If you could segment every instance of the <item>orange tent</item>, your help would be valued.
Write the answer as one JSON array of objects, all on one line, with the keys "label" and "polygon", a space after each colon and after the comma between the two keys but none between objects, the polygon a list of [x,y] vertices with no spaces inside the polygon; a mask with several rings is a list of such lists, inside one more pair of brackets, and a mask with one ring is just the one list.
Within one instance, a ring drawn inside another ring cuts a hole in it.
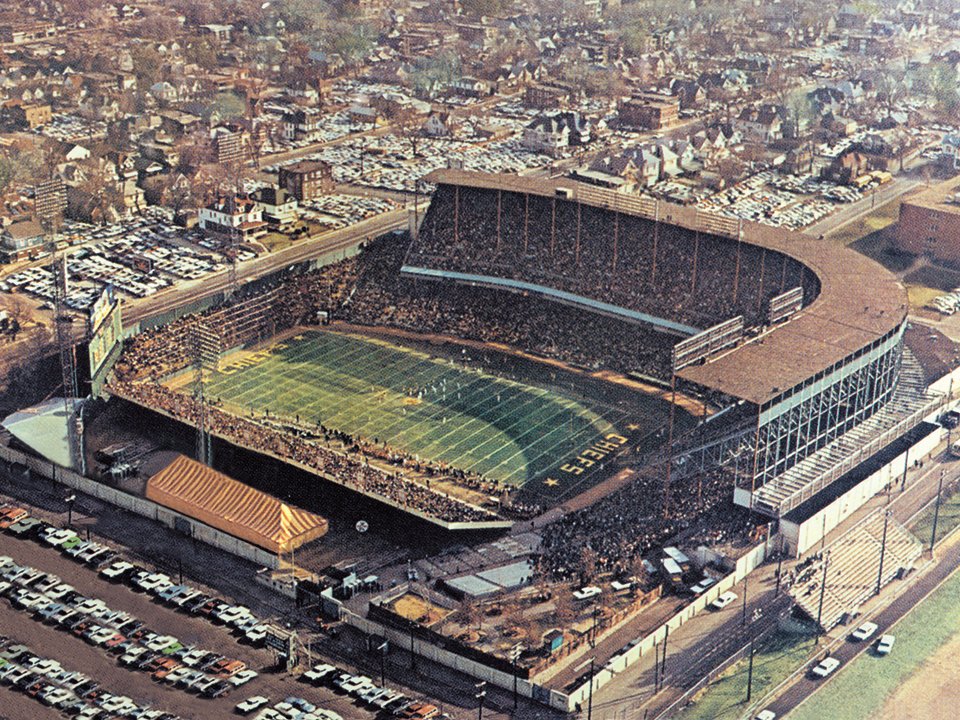
[{"label": "orange tent", "polygon": [[274,553],[288,552],[324,535],[328,528],[328,520],[308,511],[285,504],[276,498],[229,477],[183,455],[177,455],[175,459],[149,479],[146,490],[147,498],[184,515]]}]

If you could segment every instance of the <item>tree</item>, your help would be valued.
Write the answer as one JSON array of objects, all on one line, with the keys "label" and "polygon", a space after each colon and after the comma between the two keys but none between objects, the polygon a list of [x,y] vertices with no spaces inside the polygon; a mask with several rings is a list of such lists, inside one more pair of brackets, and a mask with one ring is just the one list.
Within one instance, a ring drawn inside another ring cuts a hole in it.
[{"label": "tree", "polygon": [[210,35],[193,37],[186,45],[183,52],[185,60],[190,63],[194,64],[203,69],[212,70],[218,67],[219,45]]},{"label": "tree", "polygon": [[596,578],[598,567],[598,553],[589,546],[586,546],[581,549],[580,558],[581,577],[584,583],[588,584]]},{"label": "tree", "polygon": [[464,14],[472,17],[489,16],[495,16],[503,14],[511,7],[512,3],[508,0],[462,0],[461,5]]},{"label": "tree", "polygon": [[569,588],[562,588],[556,593],[554,598],[555,616],[559,624],[564,628],[568,628],[576,620],[577,614],[575,603]]},{"label": "tree", "polygon": [[164,58],[152,44],[144,42],[131,46],[130,51],[133,67],[133,72],[137,76],[138,86],[142,88],[148,88],[162,79],[161,70]]},{"label": "tree", "polygon": [[2,153],[0,156],[0,195],[4,194],[14,182],[17,172],[16,165],[7,153]]},{"label": "tree", "polygon": [[472,596],[466,595],[461,604],[460,611],[463,622],[467,628],[471,628],[476,624],[478,633],[482,631],[482,626],[483,614],[481,608]]}]

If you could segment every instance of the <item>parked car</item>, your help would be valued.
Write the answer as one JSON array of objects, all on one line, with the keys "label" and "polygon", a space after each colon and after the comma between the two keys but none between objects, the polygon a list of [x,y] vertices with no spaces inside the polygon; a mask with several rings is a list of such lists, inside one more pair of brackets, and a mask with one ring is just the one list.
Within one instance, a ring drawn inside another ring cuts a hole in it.
[{"label": "parked car", "polygon": [[878,655],[888,655],[892,650],[896,639],[894,635],[890,634],[883,634],[880,638],[876,646],[876,651]]},{"label": "parked car", "polygon": [[857,641],[863,641],[868,639],[875,634],[878,629],[878,625],[869,621],[862,624],[851,634],[851,638]]},{"label": "parked car", "polygon": [[721,610],[737,600],[738,597],[736,593],[728,591],[717,597],[710,605],[711,608],[715,610]]},{"label": "parked car", "polygon": [[812,668],[812,675],[818,678],[825,678],[837,669],[841,665],[840,660],[834,657],[828,657],[821,661]]}]

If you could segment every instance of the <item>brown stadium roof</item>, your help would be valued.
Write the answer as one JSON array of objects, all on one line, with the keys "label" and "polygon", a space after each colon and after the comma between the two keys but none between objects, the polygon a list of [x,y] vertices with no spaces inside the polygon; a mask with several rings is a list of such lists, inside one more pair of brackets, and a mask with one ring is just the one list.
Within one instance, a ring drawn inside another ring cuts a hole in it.
[{"label": "brown stadium roof", "polygon": [[214,470],[183,455],[177,455],[175,459],[148,480],[146,492],[147,498],[182,514],[274,553],[287,552],[324,535],[328,528],[328,520],[313,513],[286,504],[277,499]]},{"label": "brown stadium roof", "polygon": [[[782,325],[701,365],[688,366],[678,373],[678,377],[759,405],[827,369],[899,326],[907,315],[907,295],[901,283],[880,264],[836,242],[816,239],[803,233],[750,222],[742,222],[742,241],[785,253],[815,272],[821,284],[821,291],[814,301]],[[558,190],[574,202],[614,209],[595,188],[566,179],[549,179],[438,169],[424,178],[431,183],[558,197]],[[657,213],[662,221],[694,231],[699,226],[704,233],[708,215],[690,207],[661,202]],[[630,210],[630,200],[615,200],[617,210],[625,214],[641,214]],[[718,222],[736,226],[736,220],[724,218]]]}]

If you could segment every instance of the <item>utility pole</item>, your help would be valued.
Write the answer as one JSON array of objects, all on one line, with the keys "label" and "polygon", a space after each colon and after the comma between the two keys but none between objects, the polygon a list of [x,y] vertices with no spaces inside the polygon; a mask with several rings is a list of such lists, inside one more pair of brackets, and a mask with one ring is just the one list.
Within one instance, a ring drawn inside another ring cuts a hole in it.
[{"label": "utility pole", "polygon": [[410,619],[409,624],[410,636],[410,670],[413,671],[415,670],[415,664],[414,641],[414,621]]},{"label": "utility pole", "polygon": [[662,649],[663,653],[660,675],[660,686],[663,687],[665,680],[665,674],[667,655],[667,647],[669,635],[669,627],[668,623],[665,627],[665,635]]},{"label": "utility pole", "polygon": [[590,674],[588,700],[588,709],[587,720],[592,720],[592,706],[594,686],[594,675],[595,657],[591,657],[590,662]]},{"label": "utility pole", "polygon": [[938,490],[935,503],[935,510],[930,545],[930,552],[932,553],[935,546],[938,521],[941,499],[942,487],[945,474],[945,470],[941,469],[938,484]]},{"label": "utility pole", "polygon": [[827,551],[824,557],[823,564],[823,574],[821,582],[821,588],[818,607],[817,622],[818,626],[821,626],[821,632],[822,630],[822,615],[828,568],[829,564],[829,551]]},{"label": "utility pole", "polygon": [[742,613],[742,618],[741,625],[746,627],[747,617],[747,607],[748,585],[748,580],[749,574],[744,576],[743,596]]},{"label": "utility pole", "polygon": [[884,524],[883,529],[878,572],[875,594],[879,594],[882,586],[883,568],[885,556],[886,539],[889,519],[892,514],[891,510],[886,510],[884,514]]}]

